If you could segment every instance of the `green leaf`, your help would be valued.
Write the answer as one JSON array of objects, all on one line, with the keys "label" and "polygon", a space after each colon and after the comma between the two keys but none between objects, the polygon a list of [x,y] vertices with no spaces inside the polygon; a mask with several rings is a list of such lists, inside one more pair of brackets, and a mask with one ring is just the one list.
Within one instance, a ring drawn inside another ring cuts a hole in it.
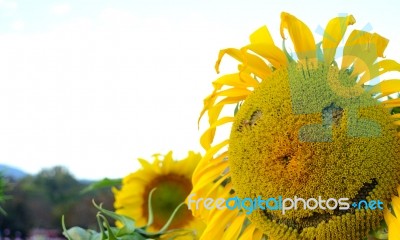
[{"label": "green leaf", "polygon": [[[114,234],[114,231],[117,232],[117,229],[115,229],[111,228],[107,220],[103,215],[99,214],[98,215],[98,219],[100,219],[100,217],[107,230],[105,233],[108,238],[106,239],[109,240],[118,240]],[[116,232],[115,234],[117,234]]]},{"label": "green leaf", "polygon": [[149,239],[144,237],[143,236],[136,232],[133,233],[128,235],[125,235],[118,238],[120,240],[144,240]]},{"label": "green leaf", "polygon": [[179,209],[186,203],[182,202],[181,204],[177,206],[167,222],[160,230],[159,233],[162,233],[166,231],[172,222],[172,221],[174,218]]},{"label": "green leaf", "polygon": [[122,179],[113,179],[105,178],[101,180],[93,183],[88,186],[82,190],[81,191],[80,193],[83,194],[93,191],[98,190],[103,188],[112,187],[118,186],[122,184]]},{"label": "green leaf", "polygon": [[[102,235],[97,232],[93,230],[86,230],[82,228],[78,227],[75,226],[67,230],[66,233],[70,238],[67,239],[74,240],[102,240],[101,236]],[[64,235],[65,237],[65,234]]]},{"label": "green leaf", "polygon": [[136,229],[135,224],[135,220],[132,219],[126,216],[120,215],[116,213],[105,209],[100,206],[99,206],[93,201],[94,206],[102,213],[105,215],[110,217],[116,220],[121,222],[123,225],[123,227],[118,229],[118,231],[115,235],[120,236],[133,233]]},{"label": "green leaf", "polygon": [[82,228],[78,227],[73,227],[67,230],[65,224],[65,220],[63,215],[62,217],[62,221],[63,235],[69,240],[102,240],[101,235],[95,231],[91,230],[86,230]]},{"label": "green leaf", "polygon": [[154,216],[151,202],[153,193],[156,189],[157,188],[153,188],[150,192],[148,198],[148,221],[146,226],[148,227],[149,226],[153,223]]},{"label": "green leaf", "polygon": [[186,203],[182,202],[181,204],[177,206],[166,223],[158,232],[154,233],[149,233],[144,230],[144,229],[139,228],[135,229],[141,234],[148,237],[158,237],[166,232],[166,231],[172,222],[176,214],[180,208],[181,207]]}]

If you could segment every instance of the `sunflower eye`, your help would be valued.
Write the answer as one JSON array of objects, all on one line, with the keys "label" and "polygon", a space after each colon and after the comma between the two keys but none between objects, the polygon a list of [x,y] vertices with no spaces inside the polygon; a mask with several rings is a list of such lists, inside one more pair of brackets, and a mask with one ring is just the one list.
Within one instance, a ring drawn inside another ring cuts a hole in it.
[{"label": "sunflower eye", "polygon": [[237,131],[242,132],[244,128],[245,129],[250,129],[254,126],[257,125],[257,121],[262,117],[262,114],[261,110],[255,110],[251,115],[249,119],[246,119],[242,120],[241,124],[238,126]]},{"label": "sunflower eye", "polygon": [[335,103],[331,103],[330,105],[322,109],[323,127],[325,128],[329,128],[333,125],[339,125],[339,123],[342,118],[343,114],[343,108],[340,107],[335,105]]}]

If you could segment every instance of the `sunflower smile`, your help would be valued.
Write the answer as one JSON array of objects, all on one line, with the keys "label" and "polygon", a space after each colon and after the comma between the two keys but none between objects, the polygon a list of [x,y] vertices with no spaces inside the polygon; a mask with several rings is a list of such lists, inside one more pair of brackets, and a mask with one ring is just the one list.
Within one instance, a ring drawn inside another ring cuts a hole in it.
[{"label": "sunflower smile", "polygon": [[[298,219],[283,219],[273,214],[269,210],[264,210],[263,212],[268,221],[274,221],[278,223],[283,224],[298,230],[300,234],[304,228],[313,227],[317,227],[320,223],[325,222],[325,223],[334,218],[338,216],[344,215],[349,213],[354,215],[356,212],[356,207],[350,208],[345,209],[341,209],[337,208],[332,211],[334,212],[316,213],[312,213],[312,215]],[[376,179],[372,179],[372,183],[365,183],[360,189],[355,197],[349,200],[350,203],[359,203],[365,201],[369,198],[370,200],[370,192],[372,192],[377,184]],[[383,203],[378,199],[378,209],[383,210]],[[365,208],[369,208],[367,202]],[[375,204],[376,201],[373,200]]]}]

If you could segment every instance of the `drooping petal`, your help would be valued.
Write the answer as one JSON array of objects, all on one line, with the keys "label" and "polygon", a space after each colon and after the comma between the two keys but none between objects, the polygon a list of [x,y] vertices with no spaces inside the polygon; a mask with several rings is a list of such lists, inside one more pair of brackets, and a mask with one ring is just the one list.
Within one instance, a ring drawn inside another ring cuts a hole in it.
[{"label": "drooping petal", "polygon": [[251,72],[258,76],[262,79],[264,79],[272,73],[272,71],[264,61],[257,56],[249,53],[244,50],[243,51],[238,49],[232,48],[228,48],[226,49],[220,50],[217,62],[216,61],[215,68],[218,74],[219,72],[219,66],[222,59],[225,54],[229,55],[237,60],[242,63],[244,68],[249,68]]},{"label": "drooping petal", "polygon": [[138,158],[138,160],[144,169],[147,169],[152,170],[153,168],[153,167],[147,160],[140,158]]},{"label": "drooping petal", "polygon": [[279,68],[284,67],[288,65],[288,62],[286,57],[283,51],[274,45],[260,44],[250,44],[246,46],[245,45],[244,49],[248,49],[252,51],[261,56],[270,62],[275,68]]},{"label": "drooping petal", "polygon": [[352,76],[357,76],[363,73],[366,75],[363,80],[365,82],[370,80],[372,76],[377,74],[378,68],[374,64],[378,57],[383,57],[383,53],[388,43],[388,39],[385,38],[375,33],[371,33],[359,30],[353,30],[346,42],[343,53],[342,69],[346,69],[352,66],[353,70]]},{"label": "drooping petal", "polygon": [[[390,99],[383,101],[382,102],[384,107],[389,108],[399,107],[400,105],[400,99],[396,98],[394,99]],[[394,114],[396,115],[392,115],[391,117],[394,117],[399,114]]]},{"label": "drooping petal", "polygon": [[[400,118],[400,113],[396,114],[391,115],[391,118]],[[399,102],[400,104],[400,101]]]},{"label": "drooping petal", "polygon": [[400,64],[394,60],[389,59],[385,59],[376,63],[370,68],[375,69],[377,70],[373,72],[368,76],[367,74],[364,74],[358,83],[359,85],[363,84],[368,81],[385,73],[393,71],[397,71],[400,72]]},{"label": "drooping petal", "polygon": [[263,236],[263,232],[259,229],[258,228],[254,231],[253,236],[253,240],[261,240]]},{"label": "drooping petal", "polygon": [[237,88],[231,88],[224,90],[218,92],[217,94],[218,96],[235,97],[246,97],[253,92],[251,91],[246,88],[241,88],[235,87]]},{"label": "drooping petal", "polygon": [[250,35],[250,43],[253,44],[260,44],[275,45],[272,37],[267,27],[266,26],[262,26]]},{"label": "drooping petal", "polygon": [[239,239],[240,240],[246,240],[253,239],[253,235],[256,228],[254,224],[250,224],[250,225],[246,227],[246,228],[241,235]]},{"label": "drooping petal", "polygon": [[[224,106],[228,104],[236,104],[243,100],[248,96],[244,95],[243,96],[235,97],[226,97],[213,106],[208,110],[209,124],[212,125],[216,122]],[[209,143],[210,145],[213,141],[215,134],[215,129],[210,130],[208,141],[209,139]],[[207,146],[209,145],[204,145]]]},{"label": "drooping petal", "polygon": [[212,83],[214,87],[214,89],[218,90],[222,88],[224,86],[229,86],[242,88],[255,87],[259,84],[258,83],[254,78],[250,78],[252,79],[251,81],[247,81],[247,79],[243,79],[243,75],[238,73],[233,73],[235,74],[227,74],[219,78]]},{"label": "drooping petal", "polygon": [[[195,170],[192,177],[192,182],[193,182],[197,184],[204,173],[204,169],[209,168],[207,167],[211,164],[209,159],[202,158]],[[215,160],[215,162],[219,162],[223,161],[226,156],[227,156],[227,152],[221,153],[221,154],[213,160]]]},{"label": "drooping petal", "polygon": [[263,26],[250,35],[250,44],[245,47],[244,48],[252,51],[256,53],[269,61],[275,68],[279,68],[282,66],[287,66],[288,62],[286,57],[282,50],[275,45],[267,27]]},{"label": "drooping petal", "polygon": [[227,123],[232,122],[234,121],[234,117],[224,117],[220,119],[219,119],[212,124],[202,135],[200,139],[200,142],[203,148],[205,149],[209,149],[215,133],[215,130],[217,127]]},{"label": "drooping petal", "polygon": [[213,209],[213,213],[209,213],[213,215],[213,216],[208,224],[206,229],[203,233],[200,240],[219,239],[221,240],[227,225],[234,220],[238,213],[238,210],[230,210],[226,208],[221,210],[215,209]]},{"label": "drooping petal", "polygon": [[325,63],[330,64],[331,64],[334,59],[336,51],[336,49],[343,37],[349,25],[353,25],[356,22],[354,17],[351,15],[344,17],[337,17],[330,20],[325,29],[322,42],[324,57]]},{"label": "drooping petal", "polygon": [[388,208],[385,208],[384,211],[384,218],[386,223],[388,227],[388,239],[391,240],[399,240],[400,238],[400,222],[398,218],[391,214]]},{"label": "drooping petal", "polygon": [[200,121],[202,117],[205,113],[207,111],[213,106],[217,98],[216,94],[217,90],[214,90],[212,93],[203,100],[203,108],[199,116],[198,121],[198,126],[200,123]]},{"label": "drooping petal", "polygon": [[229,227],[224,233],[223,237],[221,238],[224,240],[228,240],[237,239],[241,231],[243,223],[244,223],[246,216],[243,212],[242,214],[238,216],[234,219],[232,223]]},{"label": "drooping petal", "polygon": [[212,182],[219,176],[220,176],[225,169],[229,166],[227,162],[226,161],[222,161],[220,162],[216,162],[212,164],[210,164],[200,172],[193,177],[193,179],[197,179],[197,183],[191,192],[195,192],[199,191],[206,186]]},{"label": "drooping petal", "polygon": [[[398,219],[399,224],[400,222],[400,197],[393,196],[392,199],[392,206],[397,219]],[[400,229],[400,224],[398,226]],[[399,236],[400,238],[400,235]]]},{"label": "drooping petal", "polygon": [[301,21],[294,16],[285,12],[281,12],[281,20],[280,33],[282,38],[285,39],[284,30],[285,28],[289,33],[290,37],[294,45],[295,50],[298,57],[300,61],[305,59],[311,60],[316,59],[316,47],[314,38],[312,33],[306,24]]},{"label": "drooping petal", "polygon": [[[215,195],[215,192],[221,189],[218,189],[222,187],[221,183],[222,184],[225,180],[226,181],[231,175],[229,171],[228,173],[222,176],[219,180],[215,182],[211,188],[207,193],[206,196],[211,196]],[[224,197],[222,193],[221,193],[217,196],[221,197]],[[229,195],[229,191],[230,191],[229,189],[228,193]],[[225,188],[226,190],[226,187]]]},{"label": "drooping petal", "polygon": [[383,81],[371,88],[370,92],[373,93],[382,93],[377,97],[383,97],[391,94],[396,93],[400,91],[400,79],[393,79],[391,80],[387,80]]}]

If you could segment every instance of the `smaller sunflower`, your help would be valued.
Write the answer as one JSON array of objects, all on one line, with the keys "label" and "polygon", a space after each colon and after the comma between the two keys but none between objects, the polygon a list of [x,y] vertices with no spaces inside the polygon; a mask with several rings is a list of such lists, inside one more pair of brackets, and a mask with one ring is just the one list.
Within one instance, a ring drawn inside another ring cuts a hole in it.
[{"label": "smaller sunflower", "polygon": [[397,189],[398,193],[398,196],[393,196],[392,199],[392,208],[394,212],[395,215],[392,214],[388,208],[384,208],[384,217],[386,222],[388,226],[389,233],[389,240],[400,240],[400,189],[400,185]]},{"label": "smaller sunflower", "polygon": [[[153,189],[151,204],[154,215],[153,224],[146,229],[150,232],[155,232],[162,229],[175,209],[183,202],[192,190],[192,185],[191,180],[192,174],[197,164],[201,158],[200,154],[189,151],[188,156],[184,159],[175,162],[172,156],[172,150],[165,155],[155,154],[152,163],[144,159],[138,159],[142,166],[142,168],[135,172],[123,178],[121,190],[113,189],[115,200],[114,205],[117,214],[124,215],[135,219],[137,226],[141,227],[146,226],[149,218],[148,205],[148,201],[150,193]],[[170,224],[170,229],[192,229],[194,234],[185,236],[178,239],[197,239],[201,234],[205,227],[204,223],[200,220],[193,217],[191,211],[186,207],[181,207]],[[121,227],[121,223],[117,222],[117,226]]]}]

